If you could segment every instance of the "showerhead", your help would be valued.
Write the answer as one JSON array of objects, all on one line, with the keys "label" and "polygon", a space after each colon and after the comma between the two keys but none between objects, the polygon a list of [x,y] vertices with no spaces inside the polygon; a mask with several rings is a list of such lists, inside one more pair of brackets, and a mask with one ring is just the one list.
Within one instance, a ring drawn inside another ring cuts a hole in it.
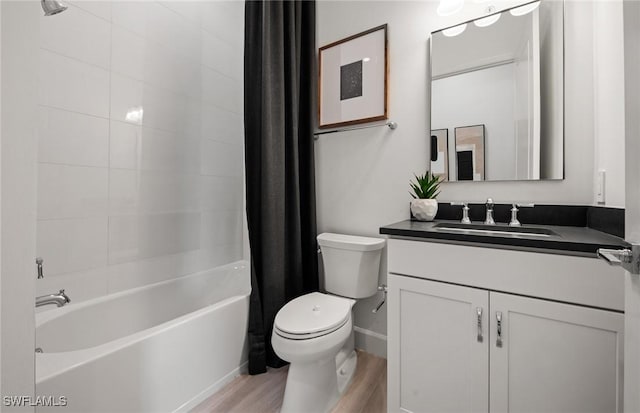
[{"label": "showerhead", "polygon": [[51,16],[62,12],[66,10],[68,7],[61,2],[57,0],[41,0],[41,5],[43,9],[45,16]]}]

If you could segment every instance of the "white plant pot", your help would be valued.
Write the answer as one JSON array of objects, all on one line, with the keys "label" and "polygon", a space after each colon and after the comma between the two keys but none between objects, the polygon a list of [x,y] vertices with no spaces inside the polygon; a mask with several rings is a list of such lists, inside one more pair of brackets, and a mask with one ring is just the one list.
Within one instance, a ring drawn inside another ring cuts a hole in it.
[{"label": "white plant pot", "polygon": [[438,207],[437,200],[433,199],[415,199],[411,201],[411,211],[414,217],[415,218],[421,221],[432,221],[435,217],[437,213]]}]

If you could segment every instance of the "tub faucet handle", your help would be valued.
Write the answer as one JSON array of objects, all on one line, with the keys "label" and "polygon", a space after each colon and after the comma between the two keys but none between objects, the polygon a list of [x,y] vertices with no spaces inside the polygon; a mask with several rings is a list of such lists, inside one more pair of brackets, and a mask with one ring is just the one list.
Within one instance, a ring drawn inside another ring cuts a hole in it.
[{"label": "tub faucet handle", "polygon": [[43,273],[43,258],[39,257],[36,257],[35,262],[37,266],[37,279],[41,279],[44,278]]}]

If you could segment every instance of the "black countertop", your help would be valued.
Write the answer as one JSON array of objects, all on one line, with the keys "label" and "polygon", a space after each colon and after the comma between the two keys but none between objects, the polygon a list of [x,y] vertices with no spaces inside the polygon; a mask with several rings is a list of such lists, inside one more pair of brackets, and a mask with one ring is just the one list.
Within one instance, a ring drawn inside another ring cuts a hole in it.
[{"label": "black countertop", "polygon": [[[513,233],[480,233],[462,230],[450,231],[436,228],[436,224],[447,223],[459,223],[459,221],[445,220],[437,220],[429,222],[406,220],[379,228],[381,234],[388,235],[394,237],[409,237],[431,242],[451,243],[484,247],[489,247],[581,256],[596,257],[598,248],[619,249],[629,247],[624,239],[586,227],[546,225],[524,225],[528,228],[544,228],[552,231],[556,234],[544,237]],[[494,227],[510,228],[505,224],[498,224]]]}]

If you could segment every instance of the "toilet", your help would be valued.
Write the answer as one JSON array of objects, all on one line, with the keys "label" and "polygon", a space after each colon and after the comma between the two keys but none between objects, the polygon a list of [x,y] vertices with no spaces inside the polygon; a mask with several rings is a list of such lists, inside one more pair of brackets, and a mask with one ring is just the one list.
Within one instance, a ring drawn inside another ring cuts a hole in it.
[{"label": "toilet", "polygon": [[315,292],[298,297],[286,304],[276,315],[272,336],[272,347],[280,358],[290,363],[282,408],[282,413],[315,412],[329,412],[349,384],[355,370],[357,359],[354,344],[352,309],[357,299],[373,296],[377,291],[381,252],[385,244],[385,239],[326,233],[317,236],[325,271],[325,293]]}]

